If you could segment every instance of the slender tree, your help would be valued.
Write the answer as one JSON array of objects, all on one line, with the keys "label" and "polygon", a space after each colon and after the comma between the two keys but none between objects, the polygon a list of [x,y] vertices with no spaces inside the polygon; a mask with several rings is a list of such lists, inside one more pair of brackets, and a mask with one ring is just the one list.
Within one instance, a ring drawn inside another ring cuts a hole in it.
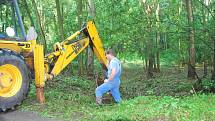
[{"label": "slender tree", "polygon": [[32,0],[32,6],[34,7],[34,11],[36,15],[37,22],[39,26],[40,32],[40,36],[41,34],[44,44],[45,50],[46,52],[46,47],[47,49],[46,45],[47,47],[46,40],[44,29],[42,25],[41,20],[42,20],[37,8],[37,4],[36,4],[35,0]]},{"label": "slender tree", "polygon": [[156,71],[159,72],[160,72],[160,39],[161,39],[160,35],[161,37],[160,32],[160,7],[159,3],[157,3],[158,5],[157,4],[156,14],[156,18],[157,22],[156,23],[157,29],[156,44]]},{"label": "slender tree", "polygon": [[24,2],[24,5],[28,15],[31,22],[31,26],[35,26],[34,23],[33,18],[31,14],[31,10],[30,10],[26,0],[22,1]]},{"label": "slender tree", "polygon": [[[87,61],[87,68],[88,66],[87,72],[88,76],[92,76],[94,71],[94,55],[92,50],[89,46],[88,49],[87,54],[88,52]],[[88,11],[89,17],[93,20],[95,20],[96,13],[95,12],[95,8],[93,0],[88,0]]]},{"label": "slender tree", "polygon": [[147,53],[144,55],[146,55],[148,60],[147,59],[146,64],[149,64],[145,67],[147,67],[147,76],[148,78],[152,78],[153,76],[153,65],[154,61],[153,63],[154,58],[152,57],[156,57],[154,55],[153,48],[154,50],[153,45],[153,39],[151,35],[152,35],[152,29],[154,28],[152,28],[154,20],[153,22],[153,14],[155,13],[153,13],[156,9],[157,7],[156,0],[151,1],[152,5],[150,5],[146,2],[150,2],[145,0],[144,0],[140,3],[142,3],[144,12],[146,14],[147,18],[147,34],[148,32],[146,43],[146,48],[147,52],[146,50]]},{"label": "slender tree", "polygon": [[[75,1],[77,2],[77,12],[78,24],[79,30],[81,28],[82,24],[82,16],[81,18],[83,11],[83,2],[84,1],[80,0]],[[78,68],[79,72],[78,70],[79,75],[82,75],[83,73],[83,54],[81,54],[83,53],[79,54],[78,59]]]},{"label": "slender tree", "polygon": [[63,20],[61,13],[60,1],[59,0],[55,0],[57,12],[58,24],[59,28],[59,32],[62,40],[64,40],[65,36],[64,38],[64,33]]},{"label": "slender tree", "polygon": [[[204,5],[200,6],[202,7],[202,25],[204,29],[204,31],[203,29],[204,33],[203,36],[202,34],[203,38],[207,38],[206,21],[207,23],[207,15]],[[206,77],[208,73],[207,72],[207,67],[208,66],[207,62],[208,64],[207,59],[207,55],[206,50],[208,49],[204,49],[203,52],[203,61],[204,73],[204,77]],[[203,0],[204,4],[206,1],[207,0]]]},{"label": "slender tree", "polygon": [[194,32],[193,23],[194,25],[193,20],[194,22],[193,17],[192,2],[192,0],[186,0],[186,4],[187,14],[189,29],[189,54],[188,69],[188,78],[194,79],[195,77],[195,53],[196,55],[195,49],[195,45]]}]

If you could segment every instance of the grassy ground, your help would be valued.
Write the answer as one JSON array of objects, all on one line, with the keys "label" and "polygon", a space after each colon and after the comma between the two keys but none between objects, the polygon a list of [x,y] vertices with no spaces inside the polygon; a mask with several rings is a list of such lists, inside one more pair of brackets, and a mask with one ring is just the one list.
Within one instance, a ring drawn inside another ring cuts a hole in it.
[{"label": "grassy ground", "polygon": [[135,65],[131,63],[126,63],[123,68],[123,72],[121,89],[123,100],[123,102],[117,105],[112,103],[106,104],[100,107],[96,106],[94,99],[95,82],[87,79],[74,76],[68,76],[62,75],[57,77],[52,81],[48,82],[45,90],[46,100],[46,105],[41,105],[35,102],[35,90],[34,86],[31,87],[31,91],[28,97],[20,108],[20,110],[28,110],[39,112],[42,116],[64,120],[97,120],[99,121],[104,120],[127,121],[131,120],[162,121],[188,121],[186,120],[195,121],[213,121],[215,118],[215,94],[210,94],[197,93],[193,88],[194,81],[186,79],[186,70],[173,67],[166,68],[162,68],[161,73],[155,75],[155,78],[151,79],[147,79],[141,65]]}]

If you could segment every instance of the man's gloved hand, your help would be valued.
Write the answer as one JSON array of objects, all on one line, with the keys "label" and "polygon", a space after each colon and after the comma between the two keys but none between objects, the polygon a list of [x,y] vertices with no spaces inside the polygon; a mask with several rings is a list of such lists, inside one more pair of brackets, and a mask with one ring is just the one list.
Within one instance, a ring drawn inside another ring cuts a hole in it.
[{"label": "man's gloved hand", "polygon": [[105,78],[104,83],[106,83],[110,80],[106,79]]}]

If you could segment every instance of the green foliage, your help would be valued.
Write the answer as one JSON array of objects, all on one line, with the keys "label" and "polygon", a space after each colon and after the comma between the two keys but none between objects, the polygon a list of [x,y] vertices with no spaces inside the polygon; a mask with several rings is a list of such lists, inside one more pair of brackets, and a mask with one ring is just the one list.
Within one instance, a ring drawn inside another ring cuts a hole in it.
[{"label": "green foliage", "polygon": [[198,85],[200,89],[199,90],[206,93],[211,92],[213,92],[215,89],[215,81],[208,78],[203,78],[205,79],[202,79],[200,84]]},{"label": "green foliage", "polygon": [[[106,104],[100,107],[96,106],[93,99],[88,95],[80,94],[73,89],[72,94],[64,91],[70,91],[64,88],[60,88],[57,90],[48,90],[47,96],[47,100],[46,105],[40,105],[40,104],[28,102],[30,100],[34,100],[29,98],[25,105],[22,106],[22,110],[29,110],[38,111],[43,116],[51,118],[56,118],[66,120],[89,120],[104,121],[102,120],[109,121],[128,121],[139,120],[143,121],[164,120],[171,120],[175,121],[179,120],[184,121],[203,120],[207,120],[212,121],[215,117],[215,110],[214,106],[215,102],[215,96],[212,94],[204,95],[206,94],[187,96],[189,97],[183,97],[161,96],[139,96],[129,100],[125,100],[119,104],[110,105]],[[88,91],[83,89],[82,91]]]},{"label": "green foliage", "polygon": [[180,57],[179,54],[175,53],[170,50],[166,50],[168,51],[162,53],[161,63],[164,65],[171,65],[169,64],[173,65],[177,64],[177,61],[179,58]]},{"label": "green foliage", "polygon": [[[215,98],[214,94],[209,94],[193,93],[194,91],[192,87],[194,81],[187,80],[185,74],[185,70],[182,68],[170,67],[166,68],[162,67],[162,73],[155,75],[157,77],[152,79],[147,79],[140,62],[136,61],[137,64],[130,62],[123,63],[123,71],[121,88],[120,88],[122,95],[124,101],[119,104],[109,103],[102,106],[96,106],[94,94],[95,88],[95,81],[87,80],[86,77],[80,77],[69,75],[66,73],[57,77],[53,80],[46,83],[45,93],[46,97],[46,103],[43,105],[36,103],[35,88],[32,84],[30,94],[21,107],[21,110],[36,111],[42,116],[51,118],[55,118],[68,121],[72,120],[76,120],[117,121],[128,121],[139,120],[143,121],[166,120],[176,121],[178,120],[182,121],[205,120],[212,121],[215,117],[215,110],[214,106],[215,102]],[[211,86],[210,82],[204,82],[204,86]]]},{"label": "green foliage", "polygon": [[92,81],[81,78],[75,76],[69,77],[64,78],[62,74],[62,76],[58,76],[53,82],[47,82],[47,86],[45,90],[46,101],[46,105],[41,105],[37,103],[35,103],[35,88],[32,84],[32,87],[28,98],[23,106],[23,110],[31,110],[38,111],[40,112],[42,116],[53,118],[53,117],[57,117],[63,119],[70,119],[72,113],[77,111],[82,110],[82,111],[89,106],[94,104],[93,97],[94,93],[93,92],[95,85]]},{"label": "green foliage", "polygon": [[131,100],[122,102],[121,104],[108,107],[109,106],[105,106],[96,111],[96,116],[99,117],[94,119],[98,120],[106,120],[117,121],[121,120],[125,121],[138,120],[144,121],[163,120],[171,120],[175,121],[179,120],[183,121],[202,120],[210,120],[212,121],[215,117],[215,109],[213,108],[214,102],[214,95],[193,95],[193,96],[182,98],[176,98],[169,96],[158,97],[156,96],[150,96],[138,97]]},{"label": "green foliage", "polygon": [[[128,0],[116,0],[112,1],[98,0],[94,0],[95,8],[95,16],[94,20],[105,48],[112,48],[124,59],[136,58],[137,56],[143,60],[147,58],[149,52],[151,51],[154,53],[161,52],[160,56],[163,61],[168,64],[177,64],[187,62],[189,56],[188,52],[189,42],[188,44],[189,35],[189,31],[186,8],[184,1],[178,0],[146,0],[146,4],[151,8],[151,15],[148,16],[144,8],[142,1]],[[212,39],[214,24],[213,11],[214,0],[211,0],[208,6],[200,3],[203,1],[193,1],[193,6],[194,21],[193,26],[195,30],[196,63],[200,63],[206,61],[211,65],[212,59],[211,60],[212,54],[210,54],[213,49]],[[47,48],[49,52],[52,51],[52,45],[57,42],[62,41],[60,38],[59,29],[57,23],[57,14],[55,1],[51,0],[35,0],[41,17],[41,21],[46,35],[47,43]],[[64,33],[67,37],[71,34],[80,29],[77,17],[77,1],[65,0],[61,0],[60,2],[63,19]],[[79,18],[84,22],[92,19],[88,12],[89,4],[87,0],[82,0],[82,13]],[[26,29],[28,29],[31,24],[24,2],[20,0],[20,4]],[[30,12],[33,19],[34,24],[39,34],[39,27],[36,21],[36,17],[31,0],[27,0],[28,7],[30,8]],[[160,11],[158,17],[156,12],[158,4],[160,7]],[[158,31],[160,34],[160,41],[156,43]],[[150,41],[153,47],[147,48]],[[38,40],[41,42],[41,35]]]},{"label": "green foliage", "polygon": [[[52,82],[47,82],[46,95],[47,104],[43,105],[35,103],[35,89],[33,85],[30,94],[21,109],[24,110],[31,110],[39,112],[44,116],[70,120],[146,120],[171,120],[175,121],[196,120],[207,120],[211,121],[215,119],[215,112],[214,105],[215,99],[213,94],[199,94],[191,95],[194,91],[192,86],[194,82],[186,79],[185,68],[171,67],[169,66],[187,62],[189,56],[188,51],[189,46],[188,39],[189,27],[188,27],[186,7],[182,0],[146,0],[149,7],[160,4],[160,9],[159,20],[157,20],[156,11],[156,7],[152,10],[150,15],[147,15],[141,0],[115,0],[111,1],[103,0],[94,0],[96,11],[96,16],[94,20],[105,48],[112,48],[115,50],[122,61],[132,63],[126,63],[123,70],[124,74],[121,89],[124,100],[120,105],[106,105],[101,107],[97,107],[94,102],[94,98],[95,82],[82,77],[72,76],[70,71],[68,71],[58,77]],[[192,0],[193,4],[194,21],[193,25],[195,32],[196,62],[201,63],[206,61],[211,65],[212,59],[213,42],[214,30],[214,18],[210,12],[214,7],[215,1],[211,0],[208,6],[201,5],[200,0]],[[46,34],[48,51],[52,51],[52,45],[60,40],[59,29],[57,25],[57,19],[56,6],[54,0],[36,0],[37,5],[42,19],[42,23]],[[68,36],[76,31],[80,29],[78,24],[77,15],[77,1],[65,0],[61,0],[62,13],[64,22],[65,35]],[[153,79],[146,79],[145,66],[144,59],[148,59],[149,52],[155,53],[160,52],[161,65],[168,65],[161,68],[161,73],[155,74]],[[83,12],[80,19],[87,21],[92,19],[88,14],[88,4],[87,0],[83,0]],[[210,79],[204,79],[202,84],[203,90],[210,91],[214,84]],[[30,21],[25,10],[25,6],[21,6],[26,29],[30,26]],[[36,23],[36,16],[33,9],[31,9],[32,16],[35,23]],[[98,61],[95,61],[95,67],[97,70],[101,69]],[[77,70],[77,60],[73,60],[74,70]],[[27,0],[29,8],[33,8],[31,0]],[[160,31],[160,41],[157,42],[158,38],[157,35]],[[37,31],[39,31],[38,24],[35,24]],[[40,37],[37,41],[41,41]]]},{"label": "green foliage", "polygon": [[[190,95],[190,91],[192,90],[192,86],[194,82],[190,81],[186,79],[186,75],[183,69],[180,69],[176,67],[171,67],[161,68],[162,72],[163,73],[156,74],[153,79],[148,79],[147,80],[145,71],[141,68],[140,67],[142,66],[138,65],[130,64],[128,62],[123,70],[124,71],[124,75],[121,80],[125,80],[127,81],[122,81],[123,86],[122,87],[122,91],[123,95],[127,98],[132,98],[137,96],[146,95],[156,95],[161,96],[165,95],[176,96],[183,96]],[[134,68],[129,68],[129,67],[133,67]]]}]

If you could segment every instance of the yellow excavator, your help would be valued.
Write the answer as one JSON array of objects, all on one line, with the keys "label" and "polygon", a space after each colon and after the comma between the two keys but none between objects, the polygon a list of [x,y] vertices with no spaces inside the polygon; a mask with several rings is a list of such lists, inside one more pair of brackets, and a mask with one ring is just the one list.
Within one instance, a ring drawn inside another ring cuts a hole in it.
[{"label": "yellow excavator", "polygon": [[[1,14],[0,21],[0,110],[5,111],[9,109],[14,109],[17,105],[21,105],[22,102],[26,97],[29,91],[30,80],[35,80],[37,100],[41,103],[45,103],[44,91],[45,81],[53,79],[55,77],[72,61],[85,49],[90,46],[93,51],[102,65],[103,69],[107,69],[107,64],[108,62],[105,56],[103,45],[95,26],[94,22],[90,21],[85,24],[81,29],[70,36],[65,40],[61,42],[57,42],[54,46],[54,51],[48,54],[44,54],[44,50],[43,45],[37,44],[36,39],[37,35],[34,28],[30,28],[27,34],[26,34],[22,19],[20,13],[17,0],[1,0],[0,3]],[[7,16],[11,16],[12,20]]]}]

